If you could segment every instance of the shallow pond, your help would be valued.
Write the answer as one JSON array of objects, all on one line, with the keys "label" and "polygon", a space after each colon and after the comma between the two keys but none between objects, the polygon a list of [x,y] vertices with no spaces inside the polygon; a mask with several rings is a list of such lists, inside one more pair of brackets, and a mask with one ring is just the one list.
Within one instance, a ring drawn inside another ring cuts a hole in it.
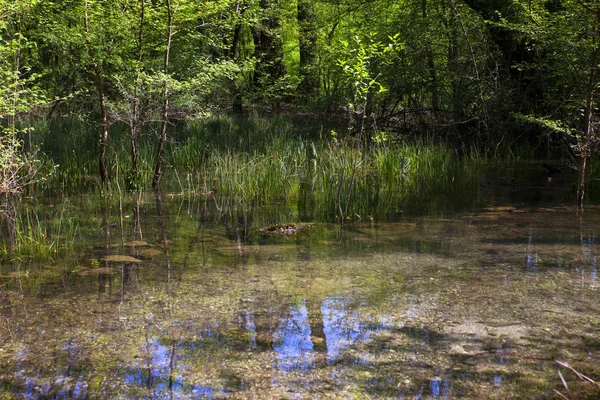
[{"label": "shallow pond", "polygon": [[[87,241],[76,254],[36,264],[16,261],[4,264],[0,272],[0,396],[8,398],[415,398],[552,398],[554,389],[567,393],[558,370],[573,392],[586,389],[573,372],[551,361],[557,358],[594,379],[600,376],[600,317],[597,237],[600,227],[600,209],[589,205],[583,216],[554,199],[546,205],[502,200],[500,194],[484,199],[484,207],[438,216],[399,216],[396,222],[352,221],[341,231],[337,224],[305,223],[281,232],[259,231],[260,223],[247,214],[226,219],[203,200],[166,196],[161,203],[148,194],[120,205],[117,197],[100,208],[84,197],[69,200],[68,207],[55,205],[78,217],[78,238]],[[276,218],[287,224],[285,213]]]}]

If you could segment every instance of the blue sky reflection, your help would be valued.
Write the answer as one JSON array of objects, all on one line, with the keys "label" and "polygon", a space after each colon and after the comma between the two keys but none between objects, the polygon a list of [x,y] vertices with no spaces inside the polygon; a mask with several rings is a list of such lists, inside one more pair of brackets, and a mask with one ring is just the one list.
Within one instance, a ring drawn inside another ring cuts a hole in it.
[{"label": "blue sky reflection", "polygon": [[276,355],[278,369],[286,371],[293,370],[307,370],[314,367],[314,346],[311,340],[311,330],[308,316],[308,312],[305,301],[300,304],[292,307],[287,318],[282,320],[277,330],[273,335],[274,343],[273,347]]}]

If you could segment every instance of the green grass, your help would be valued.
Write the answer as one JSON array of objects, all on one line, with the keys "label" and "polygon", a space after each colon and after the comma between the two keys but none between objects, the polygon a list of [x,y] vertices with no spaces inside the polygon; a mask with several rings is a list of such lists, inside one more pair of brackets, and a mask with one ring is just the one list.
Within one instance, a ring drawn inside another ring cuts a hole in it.
[{"label": "green grass", "polygon": [[47,260],[58,256],[62,253],[73,249],[78,233],[79,225],[67,210],[70,206],[69,201],[65,200],[55,208],[43,210],[32,205],[22,205],[15,219],[14,250],[6,239],[0,249],[0,258],[9,259],[16,257],[28,259]]},{"label": "green grass", "polygon": [[[439,215],[478,205],[484,167],[491,163],[514,164],[536,148],[525,145],[516,149],[500,146],[492,154],[474,147],[456,148],[427,139],[402,139],[389,134],[389,140],[357,146],[356,139],[331,134],[332,124],[305,117],[238,118],[222,116],[178,122],[169,127],[169,140],[165,149],[165,176],[162,182],[164,193],[190,200],[199,200],[218,209],[218,218],[245,219],[249,213],[259,215],[261,223],[285,223],[299,220],[338,221],[343,212],[345,219],[358,220],[372,219],[381,220],[397,219],[403,213],[426,213]],[[145,125],[139,141],[138,177],[132,177],[129,130],[125,124],[116,123],[111,126],[107,156],[112,183],[105,188],[100,185],[98,177],[98,127],[80,120],[41,120],[34,123],[31,147],[39,149],[38,156],[43,162],[46,179],[38,184],[35,192],[38,197],[59,198],[90,192],[104,198],[127,196],[128,190],[150,190],[154,163],[158,124]],[[41,212],[21,208],[18,219],[20,253],[49,255],[70,247],[78,228],[74,222],[53,216],[40,218]],[[2,254],[7,255],[11,250],[5,248]]]},{"label": "green grass", "polygon": [[[171,127],[165,158],[168,173],[163,181],[164,190],[191,196],[211,194],[244,207],[265,207],[275,203],[297,202],[308,195],[315,199],[318,217],[327,220],[338,218],[341,210],[348,216],[356,218],[372,217],[383,218],[404,209],[422,209],[422,198],[457,196],[477,191],[477,170],[487,159],[475,149],[459,152],[445,145],[416,141],[391,144],[383,142],[371,146],[359,154],[357,144],[352,140],[330,136],[326,127],[309,118],[237,118],[225,116],[181,122]],[[47,165],[57,165],[56,172],[45,184],[45,190],[69,194],[94,191],[100,187],[97,176],[97,145],[98,127],[80,121],[61,120],[41,122],[35,145],[39,146]],[[147,125],[139,141],[139,175],[134,179],[128,174],[131,167],[129,132],[124,123],[111,126],[107,155],[112,180],[122,188],[149,188],[153,170],[157,126]]]}]

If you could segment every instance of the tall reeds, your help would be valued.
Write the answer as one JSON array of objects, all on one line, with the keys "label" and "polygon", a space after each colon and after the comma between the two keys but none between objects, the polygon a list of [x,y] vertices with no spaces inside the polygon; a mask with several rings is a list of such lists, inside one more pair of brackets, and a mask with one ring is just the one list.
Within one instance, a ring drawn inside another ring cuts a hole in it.
[{"label": "tall reeds", "polygon": [[[334,220],[339,217],[342,205],[346,219],[386,218],[404,209],[426,212],[430,207],[441,209],[446,205],[436,203],[439,198],[459,197],[461,202],[478,190],[478,170],[485,161],[476,150],[460,153],[449,147],[429,142],[405,141],[397,143],[379,142],[363,148],[359,154],[352,138],[333,138],[313,121],[312,125],[281,117],[253,118],[214,117],[205,119],[180,122],[172,127],[171,141],[166,144],[165,164],[168,168],[163,182],[165,190],[186,195],[211,195],[247,207],[268,207],[275,203],[296,202],[303,196],[314,200],[314,217],[325,220]],[[81,122],[67,121],[52,121],[47,123],[40,145],[49,162],[58,165],[55,177],[46,183],[47,188],[72,193],[97,187],[97,166],[95,140],[92,127]],[[111,127],[109,148],[107,154],[112,163],[119,159],[119,170],[125,185],[132,183],[126,172],[129,167],[129,137],[125,125],[116,124]],[[134,187],[148,187],[153,163],[153,127],[147,126],[139,144],[139,172]],[[110,178],[115,179],[115,165]]]},{"label": "tall reeds", "polygon": [[42,210],[32,205],[27,205],[20,210],[15,220],[16,229],[15,248],[10,249],[6,240],[0,248],[0,258],[34,258],[38,260],[46,260],[57,256],[62,252],[73,249],[78,232],[79,226],[73,216],[67,212],[68,201],[64,201],[57,209],[52,207],[52,211]]},{"label": "tall reeds", "polygon": [[[342,215],[350,220],[394,218],[403,211],[418,212],[439,212],[445,209],[472,205],[477,198],[480,180],[480,170],[485,161],[476,151],[461,153],[449,147],[429,142],[408,141],[371,143],[359,152],[353,137],[333,137],[313,120],[313,125],[287,118],[248,118],[217,117],[200,120],[184,121],[173,125],[165,150],[166,175],[163,181],[163,190],[177,195],[209,198],[224,213],[282,207],[291,211],[288,218],[335,221]],[[98,183],[95,128],[81,121],[57,120],[40,122],[33,146],[38,147],[48,169],[55,167],[55,173],[38,186],[38,191],[62,196],[83,193],[98,193],[113,190]],[[108,172],[115,188],[150,188],[157,126],[146,126],[138,142],[138,177],[129,176],[129,132],[124,124],[112,124],[107,159],[112,167]],[[30,217],[20,219],[21,243],[42,243],[48,228]]]}]

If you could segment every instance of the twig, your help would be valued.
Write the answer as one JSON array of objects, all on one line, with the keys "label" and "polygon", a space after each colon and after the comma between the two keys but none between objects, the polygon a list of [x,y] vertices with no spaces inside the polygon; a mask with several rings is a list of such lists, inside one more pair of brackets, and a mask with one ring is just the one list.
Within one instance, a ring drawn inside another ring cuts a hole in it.
[{"label": "twig", "polygon": [[566,400],[572,400],[570,399],[557,390],[555,389],[553,389],[554,392],[562,398]]},{"label": "twig", "polygon": [[527,359],[539,361],[557,361],[552,358],[546,357],[547,358],[526,355],[514,352],[498,350],[494,351],[489,351],[496,354],[510,356],[523,359]]},{"label": "twig", "polygon": [[582,374],[566,363],[558,360],[554,360],[554,362],[561,366],[562,366],[570,370],[574,373],[581,379],[599,387],[600,387],[594,380]]},{"label": "twig", "polygon": [[446,371],[447,372],[453,368],[459,363],[471,358],[492,354],[499,355],[509,356],[517,358],[524,359],[539,361],[547,361],[556,362],[556,360],[549,358],[545,358],[533,356],[530,356],[514,352],[498,350],[490,350],[486,351],[473,354],[469,354],[464,358],[453,363]]},{"label": "twig", "polygon": [[564,386],[567,390],[569,393],[570,391],[570,390],[561,372],[560,371],[559,369],[558,371],[557,371],[560,378]]}]

